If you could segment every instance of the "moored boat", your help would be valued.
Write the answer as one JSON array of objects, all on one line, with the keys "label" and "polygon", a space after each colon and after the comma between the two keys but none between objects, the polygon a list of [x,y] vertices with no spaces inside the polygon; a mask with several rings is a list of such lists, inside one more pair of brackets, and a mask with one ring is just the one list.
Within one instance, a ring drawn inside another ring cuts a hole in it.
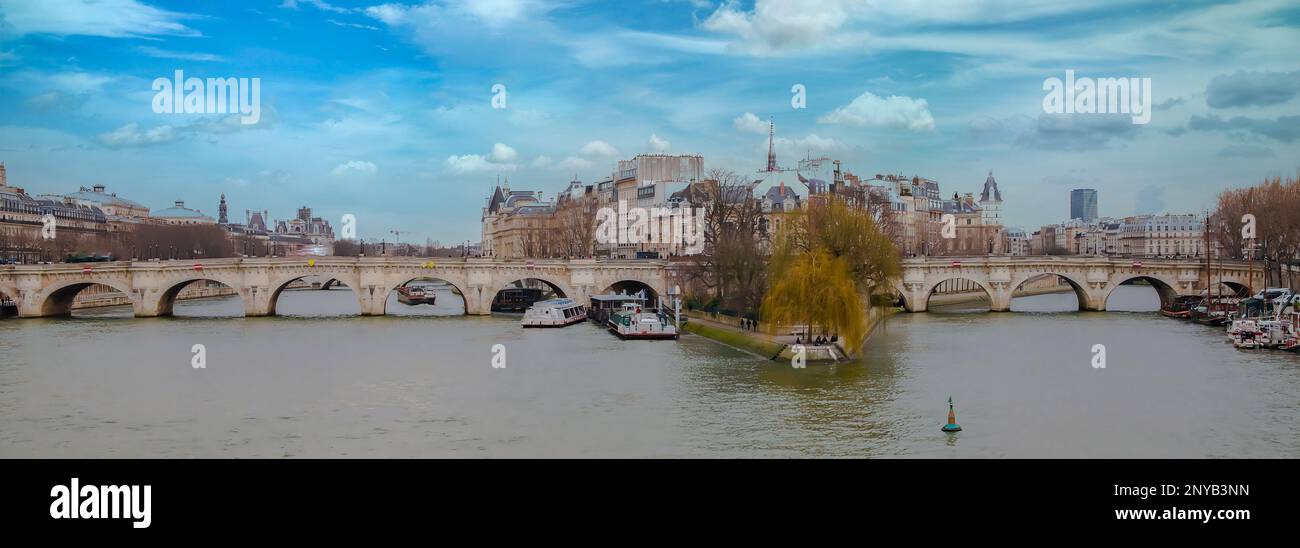
[{"label": "moored boat", "polygon": [[398,301],[404,304],[412,306],[422,304],[428,304],[433,305],[436,301],[436,294],[432,291],[426,291],[422,286],[408,286],[410,285],[397,288],[398,297]]},{"label": "moored boat", "polygon": [[675,339],[679,337],[676,327],[669,322],[667,317],[663,315],[634,303],[625,303],[622,309],[610,315],[608,322],[608,327],[611,332],[623,339]]},{"label": "moored boat", "polygon": [[1192,310],[1202,299],[1199,295],[1193,295],[1189,296],[1180,296],[1167,306],[1160,308],[1160,314],[1170,318],[1183,319],[1188,319]]},{"label": "moored boat", "polygon": [[545,293],[539,288],[517,287],[509,287],[499,291],[490,306],[491,312],[524,312],[534,303],[543,299]]},{"label": "moored boat", "polygon": [[567,298],[562,298],[535,302],[527,309],[521,322],[522,327],[563,327],[581,322],[587,318],[587,312],[585,307]]},{"label": "moored boat", "polygon": [[1245,320],[1239,324],[1236,332],[1232,337],[1232,341],[1235,347],[1239,349],[1257,349],[1265,346],[1263,339],[1264,335],[1258,328],[1256,324],[1253,320]]}]

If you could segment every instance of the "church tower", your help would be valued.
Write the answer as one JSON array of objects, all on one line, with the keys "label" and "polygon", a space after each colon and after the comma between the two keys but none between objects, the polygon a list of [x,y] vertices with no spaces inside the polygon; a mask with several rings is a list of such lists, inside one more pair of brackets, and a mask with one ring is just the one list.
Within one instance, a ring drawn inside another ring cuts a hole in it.
[{"label": "church tower", "polygon": [[991,171],[990,171],[979,200],[979,205],[982,210],[982,221],[984,225],[1003,225],[1003,220],[1001,216],[1001,209],[1002,199],[999,189]]},{"label": "church tower", "polygon": [[218,209],[219,213],[218,224],[224,225],[228,224],[227,209],[227,204],[225,196],[223,192],[220,197],[219,207]]}]

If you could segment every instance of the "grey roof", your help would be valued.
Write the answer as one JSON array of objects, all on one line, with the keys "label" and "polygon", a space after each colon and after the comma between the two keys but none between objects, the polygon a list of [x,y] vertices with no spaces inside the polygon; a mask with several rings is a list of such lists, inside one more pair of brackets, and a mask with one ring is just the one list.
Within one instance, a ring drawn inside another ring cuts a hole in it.
[{"label": "grey roof", "polygon": [[0,210],[18,213],[41,214],[51,214],[56,217],[73,218],[98,222],[103,222],[107,218],[99,207],[72,204],[56,199],[45,197],[33,197],[27,194],[4,190],[0,190]]},{"label": "grey roof", "polygon": [[965,213],[975,213],[979,209],[968,203],[963,199],[958,199],[954,200],[942,200],[942,211],[946,213],[962,214]]},{"label": "grey roof", "polygon": [[515,213],[523,215],[542,215],[551,213],[555,209],[550,205],[540,205],[527,205],[521,206],[515,209]]},{"label": "grey roof", "polygon": [[168,218],[182,218],[205,219],[212,219],[200,211],[182,207],[172,207],[151,213],[151,217]]},{"label": "grey roof", "polygon": [[992,201],[1002,202],[1002,200],[999,189],[991,171],[990,170],[989,175],[984,184],[984,187],[980,197],[981,202],[993,200]]},{"label": "grey roof", "polygon": [[148,207],[137,202],[116,196],[115,194],[102,192],[97,192],[83,188],[77,192],[64,195],[69,198],[91,202],[96,202],[105,205],[120,206],[143,209],[148,209]]},{"label": "grey roof", "polygon": [[786,199],[792,198],[796,200],[800,199],[799,195],[795,192],[793,188],[784,186],[773,186],[766,191],[764,198],[777,202],[783,201]]}]

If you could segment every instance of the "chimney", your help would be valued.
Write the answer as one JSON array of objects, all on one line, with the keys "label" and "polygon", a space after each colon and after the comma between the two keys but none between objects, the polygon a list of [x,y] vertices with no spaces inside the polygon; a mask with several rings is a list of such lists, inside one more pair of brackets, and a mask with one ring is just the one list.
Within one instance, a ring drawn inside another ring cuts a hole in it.
[{"label": "chimney", "polygon": [[178,200],[176,201],[175,202],[175,207],[178,208],[184,208],[184,203],[182,200]]},{"label": "chimney", "polygon": [[106,187],[102,184],[97,184],[93,186],[93,191],[96,193],[104,193]]}]

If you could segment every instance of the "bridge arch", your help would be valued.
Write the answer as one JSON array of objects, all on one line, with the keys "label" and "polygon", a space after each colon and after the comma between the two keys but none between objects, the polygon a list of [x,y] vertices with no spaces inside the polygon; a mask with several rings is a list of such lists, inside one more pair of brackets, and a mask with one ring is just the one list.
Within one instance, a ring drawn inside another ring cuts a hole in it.
[{"label": "bridge arch", "polygon": [[[1159,276],[1144,274],[1125,274],[1114,278],[1114,283],[1109,284],[1102,301],[1105,306],[1116,289],[1127,282],[1141,280],[1148,282],[1156,291],[1160,299],[1160,306],[1164,307],[1172,304],[1179,294],[1176,282]],[[1103,306],[1102,310],[1107,309]]]},{"label": "bridge arch", "polygon": [[1089,306],[1089,296],[1086,281],[1078,279],[1075,274],[1046,271],[1044,272],[1031,272],[1016,277],[1008,286],[1011,290],[1008,294],[1008,310],[1014,300],[1016,292],[1021,290],[1024,285],[1031,280],[1040,279],[1045,276],[1050,276],[1057,280],[1064,280],[1072,289],[1077,299],[1077,310],[1087,310]]},{"label": "bridge arch", "polygon": [[[285,289],[294,282],[318,274],[314,272],[301,272],[282,277],[270,285],[271,289],[266,297],[264,310],[259,310],[259,315],[273,316],[277,314],[278,301]],[[344,282],[347,288],[351,289],[356,301],[358,314],[363,314],[367,309],[365,296],[357,284]]]},{"label": "bridge arch", "polygon": [[[20,297],[15,287],[6,284],[0,283],[0,304],[4,304],[7,299],[15,307],[20,306]],[[0,310],[0,317],[4,317],[9,310]]]},{"label": "bridge arch", "polygon": [[83,290],[94,285],[102,285],[107,286],[125,295],[138,313],[140,302],[139,296],[134,293],[130,287],[117,280],[102,279],[92,280],[66,280],[52,283],[40,291],[35,297],[34,301],[39,316],[70,316],[74,299]]},{"label": "bridge arch", "polygon": [[443,282],[454,289],[454,293],[461,299],[462,305],[461,315],[469,314],[470,308],[470,297],[466,294],[465,285],[449,278],[433,274],[419,274],[410,277],[401,282],[394,285],[384,294],[382,299],[375,300],[380,309],[376,312],[380,315],[387,315],[389,300],[395,300],[396,290],[416,281],[426,281]]},{"label": "bridge arch", "polygon": [[[993,310],[995,292],[989,287],[988,283],[973,276],[967,276],[959,274],[953,274],[940,277],[930,281],[923,288],[922,294],[924,310],[930,310],[930,301],[939,285],[945,282],[953,280],[962,280],[972,282],[982,289],[991,311]],[[915,307],[917,303],[909,303]]]},{"label": "bridge arch", "polygon": [[1239,297],[1244,297],[1248,296],[1249,290],[1245,284],[1227,280],[1223,280],[1219,283],[1232,291],[1232,296]]},{"label": "bridge arch", "polygon": [[661,296],[660,290],[655,287],[653,283],[633,278],[626,278],[608,283],[600,293],[605,294],[624,292],[633,294],[644,289],[646,292],[647,303],[653,304],[658,302],[658,298]]},{"label": "bridge arch", "polygon": [[554,292],[557,297],[578,297],[577,293],[570,288],[566,283],[546,274],[536,273],[529,273],[518,277],[514,274],[506,275],[500,279],[509,280],[502,283],[498,283],[495,290],[483,296],[486,301],[483,310],[490,311],[493,304],[497,299],[501,292],[518,283],[533,280],[541,282]]},{"label": "bridge arch", "polygon": [[169,281],[160,289],[148,292],[141,307],[153,316],[169,316],[173,315],[176,301],[181,291],[192,284],[206,281],[217,282],[229,288],[236,290],[238,295],[239,282],[225,276],[197,274],[179,279]]}]

